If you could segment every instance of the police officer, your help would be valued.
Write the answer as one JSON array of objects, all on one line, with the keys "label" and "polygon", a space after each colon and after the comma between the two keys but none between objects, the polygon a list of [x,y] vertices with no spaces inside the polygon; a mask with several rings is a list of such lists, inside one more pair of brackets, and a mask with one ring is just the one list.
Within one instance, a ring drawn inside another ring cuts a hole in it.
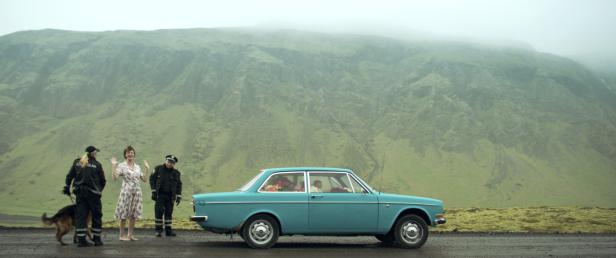
[{"label": "police officer", "polygon": [[101,236],[102,230],[102,211],[101,196],[106,183],[104,172],[101,164],[96,159],[96,155],[100,150],[93,146],[88,146],[84,155],[80,158],[75,159],[66,177],[63,193],[70,196],[70,185],[73,184],[73,192],[76,196],[76,234],[78,238],[78,247],[84,247],[92,245],[86,241],[87,222],[88,214],[91,213],[92,217],[92,226],[91,230],[95,246],[102,246]]},{"label": "police officer", "polygon": [[165,163],[156,167],[150,177],[150,184],[152,191],[152,198],[155,202],[155,226],[156,236],[160,238],[163,227],[163,213],[164,216],[165,236],[176,236],[172,229],[172,220],[173,204],[174,200],[177,206],[181,200],[182,183],[180,177],[180,172],[173,166],[178,162],[178,158],[173,155],[167,155],[165,158]]}]

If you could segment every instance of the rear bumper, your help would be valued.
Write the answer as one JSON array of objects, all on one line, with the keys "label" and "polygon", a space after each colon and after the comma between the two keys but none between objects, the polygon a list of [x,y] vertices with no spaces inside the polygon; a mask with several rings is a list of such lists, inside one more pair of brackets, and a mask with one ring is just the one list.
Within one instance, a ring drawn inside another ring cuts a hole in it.
[{"label": "rear bumper", "polygon": [[446,219],[444,218],[439,218],[435,220],[435,224],[439,225],[440,224],[444,224],[446,223]]},{"label": "rear bumper", "polygon": [[207,222],[208,220],[208,216],[191,216],[190,219],[191,221],[200,222]]}]

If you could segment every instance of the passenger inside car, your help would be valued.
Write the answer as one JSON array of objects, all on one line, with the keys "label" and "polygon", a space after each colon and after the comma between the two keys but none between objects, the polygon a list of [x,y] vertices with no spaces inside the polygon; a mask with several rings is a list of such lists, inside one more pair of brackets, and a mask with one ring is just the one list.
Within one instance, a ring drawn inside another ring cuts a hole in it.
[{"label": "passenger inside car", "polygon": [[311,192],[322,192],[322,182],[319,180],[314,180],[311,187]]},{"label": "passenger inside car", "polygon": [[262,191],[275,192],[280,190],[280,186],[276,184],[267,184],[269,185],[265,185],[262,189]]},{"label": "passenger inside car", "polygon": [[288,178],[281,176],[280,176],[276,178],[272,178],[272,180],[262,188],[262,191],[277,192],[277,191],[284,192],[290,192],[297,191],[296,187],[295,186]]},{"label": "passenger inside car", "polygon": [[303,179],[302,182],[301,180],[297,186],[296,184],[295,191],[300,192],[304,192],[305,190],[305,185]]}]

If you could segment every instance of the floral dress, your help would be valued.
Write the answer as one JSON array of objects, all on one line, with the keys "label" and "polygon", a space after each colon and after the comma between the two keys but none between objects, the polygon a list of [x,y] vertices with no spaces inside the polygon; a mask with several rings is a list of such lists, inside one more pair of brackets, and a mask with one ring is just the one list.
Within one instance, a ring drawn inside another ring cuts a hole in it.
[{"label": "floral dress", "polygon": [[119,176],[123,178],[123,182],[115,212],[115,219],[121,219],[142,218],[142,194],[140,186],[140,177],[143,175],[139,165],[135,164],[132,169],[126,162],[119,163],[117,169]]}]

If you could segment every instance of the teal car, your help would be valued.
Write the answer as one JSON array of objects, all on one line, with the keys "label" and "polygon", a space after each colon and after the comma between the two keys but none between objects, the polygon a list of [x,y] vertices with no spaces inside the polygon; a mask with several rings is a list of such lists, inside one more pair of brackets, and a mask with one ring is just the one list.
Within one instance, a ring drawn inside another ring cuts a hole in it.
[{"label": "teal car", "polygon": [[446,222],[442,201],[423,197],[382,193],[373,189],[349,169],[317,167],[266,168],[235,192],[197,194],[193,195],[194,216],[190,218],[206,230],[217,233],[231,234],[238,233],[248,245],[254,248],[268,248],[275,244],[280,235],[322,235],[345,236],[368,235],[374,236],[380,241],[405,248],[419,248],[426,242],[429,233],[428,226],[435,226]]}]

